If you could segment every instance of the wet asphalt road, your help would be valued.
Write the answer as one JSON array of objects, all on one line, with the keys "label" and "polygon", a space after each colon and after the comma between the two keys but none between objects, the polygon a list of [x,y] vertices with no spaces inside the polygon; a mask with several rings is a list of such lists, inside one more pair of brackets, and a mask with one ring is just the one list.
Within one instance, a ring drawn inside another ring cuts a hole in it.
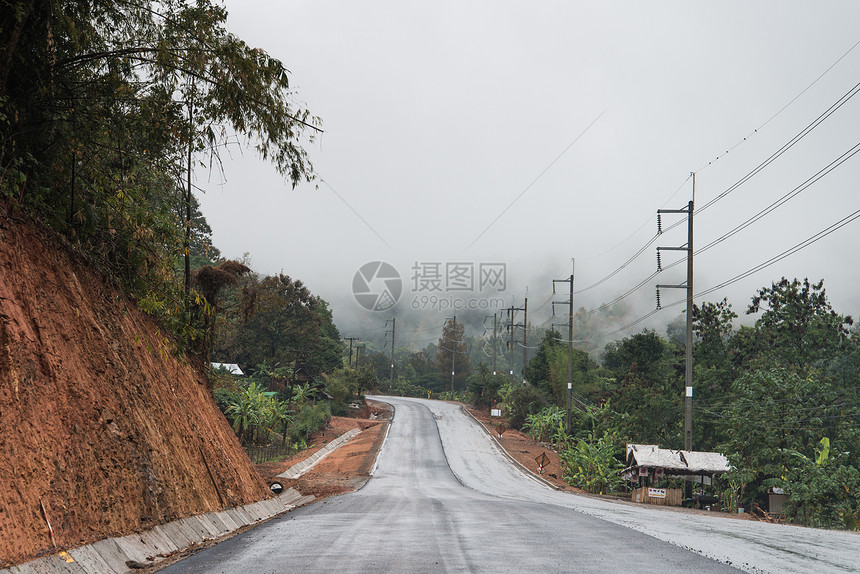
[{"label": "wet asphalt road", "polygon": [[[162,570],[166,573],[205,572],[239,574],[295,572],[611,572],[738,572],[729,566],[640,532],[578,511],[553,501],[553,496],[574,497],[548,489],[522,474],[497,452],[492,442],[462,411],[444,403],[395,398],[383,398],[395,406],[395,416],[372,479],[361,490],[298,509]],[[444,450],[440,431],[446,438]]]}]

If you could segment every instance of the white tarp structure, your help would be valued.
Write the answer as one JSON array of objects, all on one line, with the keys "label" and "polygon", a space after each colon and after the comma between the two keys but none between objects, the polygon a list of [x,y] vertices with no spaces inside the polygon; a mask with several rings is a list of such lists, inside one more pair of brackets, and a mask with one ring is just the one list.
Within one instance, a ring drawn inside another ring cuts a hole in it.
[{"label": "white tarp structure", "polygon": [[711,478],[715,475],[727,472],[731,469],[727,458],[719,453],[663,449],[656,445],[627,444],[627,467],[623,472],[631,477],[643,474],[640,470],[646,471],[651,475],[683,476],[694,475]]},{"label": "white tarp structure", "polygon": [[227,370],[231,374],[241,376],[245,375],[237,364],[212,362],[210,367],[214,370],[223,369]]}]

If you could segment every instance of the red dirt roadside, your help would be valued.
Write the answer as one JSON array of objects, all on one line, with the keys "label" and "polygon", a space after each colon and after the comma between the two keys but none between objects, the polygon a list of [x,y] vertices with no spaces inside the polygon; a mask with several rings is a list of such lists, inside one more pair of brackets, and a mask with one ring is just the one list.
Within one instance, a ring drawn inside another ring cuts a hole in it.
[{"label": "red dirt roadside", "polygon": [[[275,481],[281,482],[285,488],[293,487],[304,495],[313,495],[320,498],[341,494],[358,489],[369,479],[370,473],[385,436],[392,412],[391,407],[387,404],[368,400],[365,407],[353,413],[354,417],[333,417],[328,427],[312,435],[310,442],[314,447],[300,452],[282,462],[257,465],[257,471],[268,484]],[[297,479],[285,479],[276,477],[298,462],[306,459],[329,442],[353,428],[358,428],[362,432],[323,458],[306,473]]]},{"label": "red dirt roadside", "polygon": [[[584,493],[585,491],[567,484],[563,479],[562,466],[558,454],[550,448],[536,441],[520,431],[513,429],[505,429],[500,439],[498,435],[498,421],[491,418],[486,410],[463,405],[465,409],[496,437],[507,453],[528,470],[539,475],[558,489],[570,492]],[[543,470],[539,469],[538,461],[544,453],[548,461],[544,466]]]}]

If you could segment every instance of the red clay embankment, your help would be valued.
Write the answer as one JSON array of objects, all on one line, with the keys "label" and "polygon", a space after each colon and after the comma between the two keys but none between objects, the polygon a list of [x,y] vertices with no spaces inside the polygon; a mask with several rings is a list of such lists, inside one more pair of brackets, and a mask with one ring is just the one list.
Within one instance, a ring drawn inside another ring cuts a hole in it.
[{"label": "red clay embankment", "polygon": [[[106,537],[126,534],[177,518],[264,499],[270,495],[213,400],[201,375],[185,362],[172,357],[157,325],[85,260],[51,234],[5,215],[0,203],[0,567],[57,549],[74,547]],[[46,521],[53,527],[53,542]]]}]

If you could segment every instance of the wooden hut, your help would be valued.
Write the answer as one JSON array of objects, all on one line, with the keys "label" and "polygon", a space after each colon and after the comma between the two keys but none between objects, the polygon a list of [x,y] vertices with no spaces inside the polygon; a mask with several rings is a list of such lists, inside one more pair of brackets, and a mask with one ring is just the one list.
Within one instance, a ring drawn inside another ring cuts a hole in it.
[{"label": "wooden hut", "polygon": [[675,478],[695,482],[701,485],[700,492],[694,496],[693,500],[701,505],[717,502],[716,497],[704,495],[704,485],[712,485],[713,477],[731,470],[727,458],[720,453],[663,449],[656,445],[627,444],[627,466],[621,473],[630,480],[639,482],[639,487],[633,489],[631,498],[634,502],[638,502],[662,505],[679,506],[683,505],[683,489],[666,489],[653,487],[662,478]]}]

